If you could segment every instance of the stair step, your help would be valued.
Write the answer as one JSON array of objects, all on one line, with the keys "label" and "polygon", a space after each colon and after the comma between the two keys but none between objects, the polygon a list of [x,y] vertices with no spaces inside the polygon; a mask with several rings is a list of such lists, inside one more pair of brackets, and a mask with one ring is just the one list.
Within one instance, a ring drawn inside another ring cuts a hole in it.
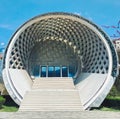
[{"label": "stair step", "polygon": [[54,112],[59,111],[81,111],[81,109],[77,109],[71,108],[73,109],[69,108],[71,109],[61,109],[57,108],[53,109],[39,109],[33,108],[35,109],[20,109],[18,110],[23,112],[24,111],[29,111],[33,112],[34,111],[56,111]]},{"label": "stair step", "polygon": [[36,78],[34,81],[31,91],[27,92],[22,101],[19,110],[22,111],[74,111],[83,110],[83,108],[81,104],[79,94],[77,89],[75,89],[75,87],[71,78]]}]

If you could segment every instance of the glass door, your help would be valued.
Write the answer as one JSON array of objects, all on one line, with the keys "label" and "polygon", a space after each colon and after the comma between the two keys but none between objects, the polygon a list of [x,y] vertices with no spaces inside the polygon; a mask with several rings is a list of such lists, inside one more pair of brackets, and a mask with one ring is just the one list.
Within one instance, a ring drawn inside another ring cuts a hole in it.
[{"label": "glass door", "polygon": [[35,77],[39,77],[40,76],[39,72],[40,74],[40,69],[39,65],[35,65],[33,69],[33,76]]},{"label": "glass door", "polygon": [[60,77],[60,67],[56,66],[55,67],[55,77]]},{"label": "glass door", "polygon": [[41,77],[46,77],[47,67],[45,66],[41,66]]},{"label": "glass door", "polygon": [[62,77],[68,77],[68,67],[63,66],[62,69]]},{"label": "glass door", "polygon": [[48,69],[48,77],[54,77],[55,73],[54,71],[54,67],[53,66],[49,66]]}]

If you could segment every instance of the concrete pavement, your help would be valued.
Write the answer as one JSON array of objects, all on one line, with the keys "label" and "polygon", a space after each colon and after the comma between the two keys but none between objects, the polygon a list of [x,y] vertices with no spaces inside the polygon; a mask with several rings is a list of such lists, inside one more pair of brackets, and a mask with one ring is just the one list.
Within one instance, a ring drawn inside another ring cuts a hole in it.
[{"label": "concrete pavement", "polygon": [[48,112],[43,111],[39,112],[22,112],[18,111],[20,112],[0,112],[0,119],[120,119],[120,112],[104,111],[74,111],[76,112],[71,111],[67,112],[63,111],[64,112],[60,111],[62,112],[54,112],[56,111],[52,112],[48,111]]}]

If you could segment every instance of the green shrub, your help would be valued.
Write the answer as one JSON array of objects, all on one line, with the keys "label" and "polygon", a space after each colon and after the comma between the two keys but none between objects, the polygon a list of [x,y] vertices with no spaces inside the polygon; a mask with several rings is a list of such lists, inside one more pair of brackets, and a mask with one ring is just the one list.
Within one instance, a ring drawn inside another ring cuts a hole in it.
[{"label": "green shrub", "polygon": [[1,95],[0,97],[0,108],[1,110],[2,106],[5,102],[5,97],[4,99]]},{"label": "green shrub", "polygon": [[120,97],[120,91],[118,91],[115,85],[114,85],[109,93],[107,97]]},{"label": "green shrub", "polygon": [[[115,85],[115,86],[118,91],[120,92],[120,75],[116,78]],[[120,72],[119,70],[119,75],[120,73]]]}]

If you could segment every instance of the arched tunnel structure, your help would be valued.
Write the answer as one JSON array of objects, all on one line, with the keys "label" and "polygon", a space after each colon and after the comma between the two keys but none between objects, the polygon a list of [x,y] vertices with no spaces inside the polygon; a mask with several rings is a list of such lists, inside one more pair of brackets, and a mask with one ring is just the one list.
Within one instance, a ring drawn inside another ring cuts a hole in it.
[{"label": "arched tunnel structure", "polygon": [[81,17],[80,16],[67,13],[49,13],[35,17],[24,24],[20,27],[12,37],[6,49],[4,57],[3,66],[3,78],[5,86],[8,92],[15,102],[16,102],[19,106],[21,102],[26,92],[26,91],[30,90],[33,82],[34,77],[72,77],[76,89],[78,89],[82,105],[86,108],[91,107],[98,107],[103,101],[109,92],[111,88],[114,83],[116,78],[118,75],[118,60],[116,52],[114,47],[109,37],[97,26],[93,23],[88,20]]}]

